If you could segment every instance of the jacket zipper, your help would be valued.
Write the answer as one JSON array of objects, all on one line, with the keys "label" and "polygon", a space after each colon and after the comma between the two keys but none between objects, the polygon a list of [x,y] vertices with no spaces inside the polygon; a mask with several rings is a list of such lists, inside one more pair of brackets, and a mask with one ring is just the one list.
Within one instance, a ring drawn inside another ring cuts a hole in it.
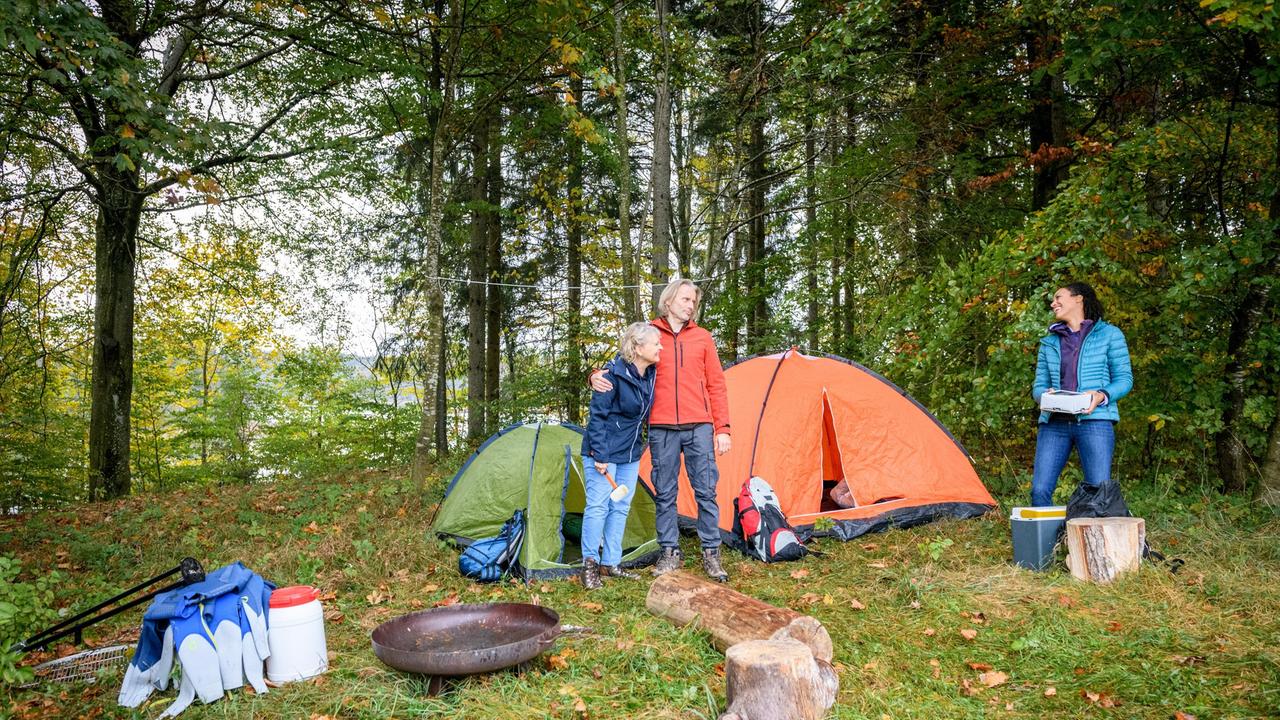
[{"label": "jacket zipper", "polygon": [[648,406],[644,407],[641,414],[641,419],[637,422],[631,446],[631,452],[629,452],[629,462],[635,462],[634,449],[638,439],[640,428],[643,423],[643,419],[647,414],[652,405],[656,380],[656,371],[654,375],[654,380],[650,382],[649,402]]},{"label": "jacket zipper", "polygon": [[[1083,357],[1085,356],[1084,349],[1090,335],[1100,321],[1096,321],[1090,325],[1082,339],[1077,360],[1077,370],[1076,374],[1077,384],[1076,392],[1080,391],[1082,376]],[[1058,345],[1061,346],[1061,339]]]},{"label": "jacket zipper", "polygon": [[673,341],[675,352],[677,359],[674,381],[675,417],[675,424],[680,425],[679,414],[679,369],[682,364],[683,357],[681,348],[678,337],[679,332],[673,332]]}]

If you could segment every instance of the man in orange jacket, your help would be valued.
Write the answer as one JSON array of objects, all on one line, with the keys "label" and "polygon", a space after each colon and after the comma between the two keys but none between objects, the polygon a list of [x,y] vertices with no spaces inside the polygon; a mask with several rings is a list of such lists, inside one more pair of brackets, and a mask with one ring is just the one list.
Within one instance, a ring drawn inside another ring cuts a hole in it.
[{"label": "man in orange jacket", "polygon": [[[679,279],[669,283],[659,297],[657,318],[650,322],[662,332],[662,348],[657,367],[656,387],[650,418],[649,440],[655,493],[657,537],[662,551],[653,573],[661,574],[681,568],[684,560],[679,548],[676,501],[681,454],[698,507],[697,531],[701,543],[703,567],[708,576],[723,583],[729,578],[720,561],[720,534],[716,493],[718,470],[713,453],[726,454],[731,446],[726,383],[714,340],[708,331],[692,322],[702,293],[691,280]],[[591,376],[592,389],[606,393],[612,386],[602,371]]]}]

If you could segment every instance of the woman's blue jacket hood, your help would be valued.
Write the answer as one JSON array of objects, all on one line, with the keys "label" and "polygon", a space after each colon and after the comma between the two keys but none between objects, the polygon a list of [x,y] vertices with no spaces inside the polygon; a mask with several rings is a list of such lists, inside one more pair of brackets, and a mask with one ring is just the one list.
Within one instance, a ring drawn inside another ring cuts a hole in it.
[{"label": "woman's blue jacket hood", "polygon": [[[1119,421],[1118,401],[1130,392],[1134,381],[1125,336],[1117,327],[1102,320],[1096,320],[1083,340],[1078,361],[1078,388],[1080,392],[1100,390],[1108,396],[1107,402],[1088,415],[1080,418],[1091,420],[1102,419]],[[1035,380],[1031,391],[1038,406],[1042,394],[1051,388],[1061,388],[1061,363],[1060,338],[1058,334],[1051,332],[1040,340]],[[1041,412],[1039,422],[1048,422],[1049,413]]]},{"label": "woman's blue jacket hood", "polygon": [[593,392],[588,423],[582,445],[582,455],[600,462],[615,463],[627,463],[639,460],[647,444],[646,426],[653,401],[656,365],[650,365],[641,376],[634,365],[618,357],[605,366],[614,388],[607,392]]}]

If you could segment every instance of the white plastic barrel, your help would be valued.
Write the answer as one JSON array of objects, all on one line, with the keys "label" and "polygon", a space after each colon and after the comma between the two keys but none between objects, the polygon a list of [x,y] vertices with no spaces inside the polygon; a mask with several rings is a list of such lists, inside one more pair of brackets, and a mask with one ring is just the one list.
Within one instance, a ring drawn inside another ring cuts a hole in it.
[{"label": "white plastic barrel", "polygon": [[282,683],[310,678],[325,671],[328,665],[327,647],[323,623],[323,610],[318,598],[319,592],[311,586],[291,586],[274,590],[269,601],[268,634],[270,656],[266,661],[267,679],[274,683]]}]

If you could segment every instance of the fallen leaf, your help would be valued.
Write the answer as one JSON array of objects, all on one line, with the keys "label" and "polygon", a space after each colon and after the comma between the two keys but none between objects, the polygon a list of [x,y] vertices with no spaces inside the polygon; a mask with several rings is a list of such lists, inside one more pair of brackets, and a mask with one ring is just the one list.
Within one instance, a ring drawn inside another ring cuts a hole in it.
[{"label": "fallen leaf", "polygon": [[868,567],[879,569],[884,569],[888,567],[888,563],[881,561],[876,561],[878,562],[868,563]]},{"label": "fallen leaf", "polygon": [[993,669],[992,665],[986,663],[976,662],[968,662],[968,667],[973,670],[983,672],[988,671]]},{"label": "fallen leaf", "polygon": [[1069,596],[1061,594],[1057,596],[1057,603],[1061,606],[1070,608],[1076,606],[1076,601]]},{"label": "fallen leaf", "polygon": [[432,607],[442,607],[457,604],[459,600],[457,593],[448,595],[444,598],[433,603]]},{"label": "fallen leaf", "polygon": [[865,609],[865,605],[857,599],[855,598],[849,601],[849,604],[852,609],[860,611]]},{"label": "fallen leaf", "polygon": [[926,628],[923,632],[924,636],[931,637],[936,635],[936,630],[933,628]]},{"label": "fallen leaf", "polygon": [[1045,697],[1053,697],[1057,695],[1057,691],[1055,687],[1049,687],[1044,690],[1043,695]]},{"label": "fallen leaf", "polygon": [[815,593],[805,593],[800,598],[800,602],[811,605],[821,601],[822,597]]},{"label": "fallen leaf", "polygon": [[993,688],[1004,684],[1008,679],[1008,675],[1003,672],[994,670],[987,672],[981,673],[978,680],[988,687]]},{"label": "fallen leaf", "polygon": [[587,713],[587,708],[585,702],[581,697],[576,697],[574,705],[574,710],[580,713]]},{"label": "fallen leaf", "polygon": [[1197,720],[1196,716],[1180,711],[1175,711],[1173,718],[1175,720]]},{"label": "fallen leaf", "polygon": [[541,593],[548,594],[553,593],[554,589],[551,585],[543,584],[539,589]]},{"label": "fallen leaf", "polygon": [[724,663],[717,663],[713,668],[713,673],[718,677],[723,678],[725,675],[725,670]]},{"label": "fallen leaf", "polygon": [[932,668],[932,677],[936,679],[940,677],[941,672],[940,667],[940,662],[936,659],[930,659],[929,663]]},{"label": "fallen leaf", "polygon": [[604,610],[602,604],[587,601],[579,602],[579,606],[585,609],[590,611],[597,612]]},{"label": "fallen leaf", "polygon": [[562,684],[558,690],[559,694],[565,696],[572,696],[577,695],[576,689],[572,685],[568,684]]},{"label": "fallen leaf", "polygon": [[335,624],[343,622],[345,618],[345,614],[335,608],[324,613],[324,617],[325,621]]},{"label": "fallen leaf", "polygon": [[987,621],[987,619],[984,612],[976,612],[971,615],[970,620],[976,624],[985,624]]},{"label": "fallen leaf", "polygon": [[1116,707],[1121,702],[1109,693],[1105,692],[1094,692],[1086,689],[1081,691],[1081,696],[1088,700],[1091,704],[1095,704],[1100,707],[1109,708]]},{"label": "fallen leaf", "polygon": [[635,646],[635,641],[631,640],[618,640],[616,643],[616,648],[621,651],[628,650]]},{"label": "fallen leaf", "polygon": [[1107,631],[1112,632],[1118,632],[1123,629],[1123,625],[1119,622],[1114,620],[1107,623],[1106,627]]},{"label": "fallen leaf", "polygon": [[871,542],[873,543],[866,543],[861,545],[861,548],[866,551],[872,551],[877,549],[881,546],[877,543]]},{"label": "fallen leaf", "polygon": [[440,586],[437,584],[428,584],[422,587],[422,593],[432,593],[440,589]]},{"label": "fallen leaf", "polygon": [[356,674],[360,679],[367,679],[376,675],[383,671],[373,666],[368,666],[358,670]]},{"label": "fallen leaf", "polygon": [[970,628],[964,628],[959,631],[962,636],[967,640],[972,641],[977,637],[978,631]]},{"label": "fallen leaf", "polygon": [[919,609],[923,606],[921,604],[918,600],[914,600],[908,605],[912,609]]},{"label": "fallen leaf", "polygon": [[877,666],[877,661],[869,661],[862,666],[862,669],[867,670],[874,670]]},{"label": "fallen leaf", "polygon": [[1181,656],[1175,655],[1170,658],[1180,665],[1192,666],[1205,663],[1207,658],[1200,656]]},{"label": "fallen leaf", "polygon": [[961,688],[961,693],[966,696],[972,696],[976,694],[977,690],[972,685],[969,679],[962,679]]},{"label": "fallen leaf", "polygon": [[822,603],[825,605],[832,605],[834,602],[834,597],[830,594],[825,594],[822,599]]},{"label": "fallen leaf", "polygon": [[569,664],[568,659],[577,654],[572,648],[568,648],[560,653],[547,656],[548,665],[554,670],[567,668]]},{"label": "fallen leaf", "polygon": [[794,579],[803,579],[809,575],[809,570],[805,569],[800,569],[790,573],[790,577]]},{"label": "fallen leaf", "polygon": [[313,521],[302,529],[307,533],[314,534],[318,533],[320,529],[316,521]]}]

